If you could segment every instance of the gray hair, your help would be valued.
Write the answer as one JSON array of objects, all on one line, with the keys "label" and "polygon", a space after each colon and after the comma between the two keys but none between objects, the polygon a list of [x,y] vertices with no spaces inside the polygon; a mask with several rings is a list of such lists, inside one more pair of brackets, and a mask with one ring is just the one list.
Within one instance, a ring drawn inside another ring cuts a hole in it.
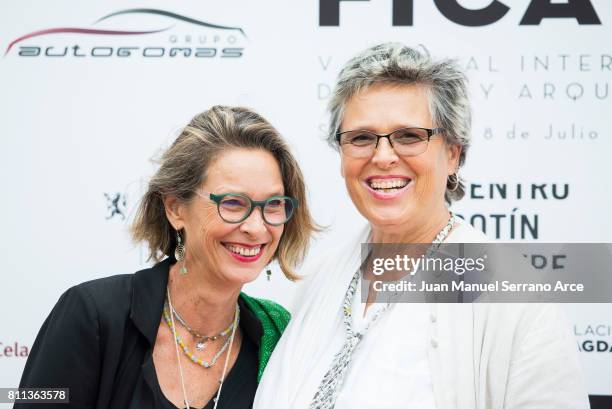
[{"label": "gray hair", "polygon": [[[340,72],[329,102],[330,122],[327,138],[329,144],[337,150],[336,135],[339,131],[343,119],[345,106],[352,96],[374,84],[399,84],[422,85],[426,87],[429,98],[429,109],[436,127],[445,129],[444,135],[446,143],[462,147],[458,165],[463,166],[471,135],[471,112],[468,95],[467,78],[456,60],[446,59],[434,60],[423,46],[422,52],[399,43],[384,43],[368,48],[347,62]],[[459,180],[455,189],[454,181],[448,180],[445,197],[446,203],[461,199],[465,192],[464,184]]]}]

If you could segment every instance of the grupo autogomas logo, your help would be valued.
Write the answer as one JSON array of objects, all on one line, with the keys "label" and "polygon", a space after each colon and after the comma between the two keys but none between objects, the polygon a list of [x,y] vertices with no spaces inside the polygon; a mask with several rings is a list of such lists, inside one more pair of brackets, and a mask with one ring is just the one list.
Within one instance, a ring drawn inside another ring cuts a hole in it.
[{"label": "grupo autogomas logo", "polygon": [[139,8],[117,11],[101,17],[90,26],[84,27],[69,27],[65,26],[41,29],[24,34],[12,40],[5,48],[4,57],[13,56],[23,58],[174,58],[194,58],[198,59],[225,58],[240,58],[244,55],[247,36],[242,28],[234,26],[206,21],[164,10]]}]

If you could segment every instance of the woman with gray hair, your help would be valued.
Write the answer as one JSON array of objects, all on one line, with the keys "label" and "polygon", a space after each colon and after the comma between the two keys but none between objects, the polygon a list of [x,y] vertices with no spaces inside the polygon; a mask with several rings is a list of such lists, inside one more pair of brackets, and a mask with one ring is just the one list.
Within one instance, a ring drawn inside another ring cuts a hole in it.
[{"label": "woman with gray hair", "polygon": [[457,171],[463,165],[470,142],[470,111],[466,77],[454,60],[435,60],[427,53],[394,42],[371,47],[350,60],[342,69],[329,104],[331,116],[329,143],[340,151],[341,171],[351,200],[368,223],[363,231],[331,254],[310,263],[305,269],[309,278],[297,300],[297,311],[275,350],[257,392],[255,407],[261,409],[436,408],[440,409],[509,408],[587,408],[588,403],[581,379],[575,344],[556,307],[548,304],[441,304],[376,302],[372,272],[361,272],[361,243],[432,243],[431,249],[443,243],[483,243],[487,237],[450,213],[448,205],[463,196],[464,188]]}]

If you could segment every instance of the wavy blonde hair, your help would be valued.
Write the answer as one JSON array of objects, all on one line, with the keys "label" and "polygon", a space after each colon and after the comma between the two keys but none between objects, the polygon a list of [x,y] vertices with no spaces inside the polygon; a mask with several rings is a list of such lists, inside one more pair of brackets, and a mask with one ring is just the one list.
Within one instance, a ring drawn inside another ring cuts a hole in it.
[{"label": "wavy blonde hair", "polygon": [[139,205],[131,231],[133,239],[137,242],[147,242],[149,249],[149,260],[160,261],[165,255],[172,257],[176,244],[175,232],[166,216],[163,200],[164,196],[171,195],[184,203],[193,199],[195,190],[204,182],[209,167],[220,154],[234,148],[262,149],[269,152],[278,160],[286,195],[297,199],[299,204],[293,216],[286,225],[273,259],[278,261],[281,269],[288,279],[295,280],[299,278],[293,270],[303,259],[307,251],[312,233],[319,230],[309,213],[303,176],[297,162],[291,153],[287,144],[275,128],[261,116],[248,108],[240,107],[216,106],[195,116],[183,130],[171,146],[163,154],[159,162],[160,167],[149,182],[148,189]]}]

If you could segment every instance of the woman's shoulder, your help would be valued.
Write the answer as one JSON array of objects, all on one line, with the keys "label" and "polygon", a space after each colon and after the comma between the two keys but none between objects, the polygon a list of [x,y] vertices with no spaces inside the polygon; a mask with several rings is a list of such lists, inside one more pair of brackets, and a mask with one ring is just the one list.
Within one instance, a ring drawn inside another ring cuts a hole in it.
[{"label": "woman's shoulder", "polygon": [[132,292],[132,282],[135,274],[121,274],[87,281],[73,286],[67,289],[60,297],[56,304],[52,313],[56,311],[64,311],[62,316],[69,317],[73,320],[80,316],[86,316],[99,324],[106,322],[120,322],[118,316],[128,316],[131,304]]},{"label": "woman's shoulder", "polygon": [[158,293],[162,294],[167,281],[167,273],[166,262],[162,261],[154,266],[137,271],[133,273],[112,275],[83,282],[70,288],[64,293],[63,297],[78,298],[89,305],[98,312],[101,318],[106,316],[115,317],[119,315],[129,315],[135,296],[140,298],[139,303],[147,299],[151,301]]},{"label": "woman's shoulder", "polygon": [[92,298],[99,302],[111,298],[115,298],[122,295],[127,295],[131,294],[135,273],[130,274],[120,274],[108,276],[83,282],[72,287],[67,291],[73,291],[78,294]]},{"label": "woman's shoulder", "polygon": [[445,241],[447,243],[486,243],[490,241],[485,234],[481,231],[475,228],[466,221],[462,219],[458,219],[458,220]]}]

